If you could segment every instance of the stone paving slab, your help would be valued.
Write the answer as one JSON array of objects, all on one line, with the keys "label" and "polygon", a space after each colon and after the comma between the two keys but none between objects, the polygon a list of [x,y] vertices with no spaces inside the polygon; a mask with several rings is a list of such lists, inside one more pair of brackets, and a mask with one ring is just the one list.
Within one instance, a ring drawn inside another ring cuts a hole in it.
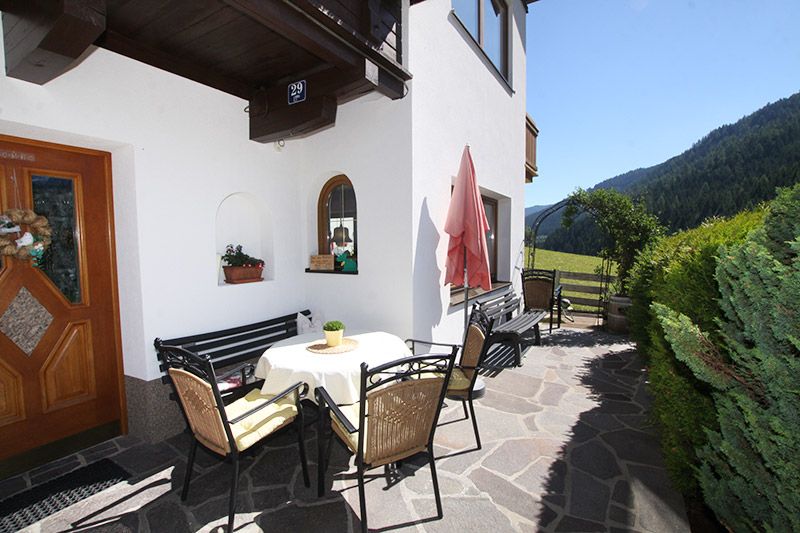
[{"label": "stone paving slab", "polygon": [[[435,451],[445,517],[437,520],[428,461],[421,456],[405,462],[389,484],[382,468],[371,471],[366,485],[369,526],[375,530],[429,532],[504,531],[689,531],[681,497],[672,489],[646,412],[650,404],[644,385],[646,377],[634,348],[622,338],[589,331],[563,329],[545,337],[545,345],[527,349],[522,366],[484,375],[488,394],[475,405],[484,448],[476,451],[472,423],[465,419],[460,402],[447,401],[437,430]],[[226,520],[231,467],[205,452],[198,452],[189,498],[183,503],[179,497],[190,439],[179,435],[154,445],[124,436],[0,483],[0,498],[29,487],[39,479],[109,457],[132,473],[132,478],[28,527],[27,532],[77,530],[109,532],[219,531]],[[315,488],[303,486],[295,436],[290,428],[269,439],[242,462],[235,531],[288,531],[359,532],[360,512],[352,457],[339,443],[333,445],[326,497],[317,498]],[[316,479],[316,433],[313,423],[309,426],[307,443],[312,481]]]}]

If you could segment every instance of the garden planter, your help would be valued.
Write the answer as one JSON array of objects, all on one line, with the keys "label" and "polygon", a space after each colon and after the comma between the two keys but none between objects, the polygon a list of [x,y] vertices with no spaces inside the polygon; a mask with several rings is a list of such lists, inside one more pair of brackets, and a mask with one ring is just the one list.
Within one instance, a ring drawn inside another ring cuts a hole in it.
[{"label": "garden planter", "polygon": [[342,343],[344,330],[337,330],[333,331],[324,331],[325,336],[327,345],[331,347],[338,346]]},{"label": "garden planter", "polygon": [[223,269],[226,283],[235,284],[262,281],[262,277],[263,267],[227,266],[223,266]]},{"label": "garden planter", "polygon": [[628,328],[627,309],[631,306],[632,302],[629,297],[619,296],[611,296],[609,300],[607,319],[606,323],[609,330],[616,333],[628,333]]}]

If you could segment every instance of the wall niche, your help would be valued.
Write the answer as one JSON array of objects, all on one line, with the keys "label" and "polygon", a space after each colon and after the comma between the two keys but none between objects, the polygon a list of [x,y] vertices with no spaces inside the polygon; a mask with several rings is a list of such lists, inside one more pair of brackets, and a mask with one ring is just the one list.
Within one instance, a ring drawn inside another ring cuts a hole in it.
[{"label": "wall niche", "polygon": [[217,209],[215,225],[215,234],[217,284],[221,286],[229,286],[224,280],[221,257],[225,253],[225,249],[228,244],[241,244],[245,253],[265,261],[263,276],[264,280],[275,280],[275,270],[272,231],[271,225],[264,202],[251,193],[238,192],[229,195],[220,203]]}]

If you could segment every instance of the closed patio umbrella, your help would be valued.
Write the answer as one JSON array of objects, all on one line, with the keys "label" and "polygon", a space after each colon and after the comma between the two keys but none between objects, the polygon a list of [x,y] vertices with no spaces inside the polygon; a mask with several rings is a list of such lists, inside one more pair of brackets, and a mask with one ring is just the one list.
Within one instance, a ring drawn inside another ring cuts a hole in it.
[{"label": "closed patio umbrella", "polygon": [[491,289],[490,271],[486,235],[489,227],[475,174],[474,166],[468,144],[463,151],[459,171],[455,181],[444,230],[449,236],[448,252],[446,266],[445,284],[463,285],[465,293],[465,328],[466,328],[469,305],[469,287],[480,287],[487,291]]}]

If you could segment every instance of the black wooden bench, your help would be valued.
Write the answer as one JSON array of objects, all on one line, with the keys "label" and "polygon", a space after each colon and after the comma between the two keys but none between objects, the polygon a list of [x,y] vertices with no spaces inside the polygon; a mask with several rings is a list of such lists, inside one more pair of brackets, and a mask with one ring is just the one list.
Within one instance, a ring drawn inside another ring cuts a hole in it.
[{"label": "black wooden bench", "polygon": [[[166,352],[173,347],[178,347],[189,351],[201,357],[210,359],[215,369],[222,369],[222,373],[216,375],[222,396],[226,404],[259,385],[264,381],[254,379],[255,366],[250,361],[261,356],[265,350],[277,342],[298,335],[296,320],[298,312],[287,315],[264,321],[218,331],[165,340],[157,338],[154,343],[160,363],[159,369],[162,373],[166,370],[165,360]],[[230,385],[231,379],[239,375],[239,385]],[[166,384],[170,382],[169,376],[164,374],[161,381]],[[299,312],[307,317],[312,313],[308,310]]]},{"label": "black wooden bench", "polygon": [[520,311],[520,298],[515,293],[512,287],[508,286],[495,296],[476,304],[489,318],[495,320],[487,341],[491,344],[501,344],[509,346],[514,350],[515,366],[521,366],[522,348],[524,336],[527,332],[533,330],[536,345],[541,344],[539,324],[547,315],[546,311],[540,310]]}]

